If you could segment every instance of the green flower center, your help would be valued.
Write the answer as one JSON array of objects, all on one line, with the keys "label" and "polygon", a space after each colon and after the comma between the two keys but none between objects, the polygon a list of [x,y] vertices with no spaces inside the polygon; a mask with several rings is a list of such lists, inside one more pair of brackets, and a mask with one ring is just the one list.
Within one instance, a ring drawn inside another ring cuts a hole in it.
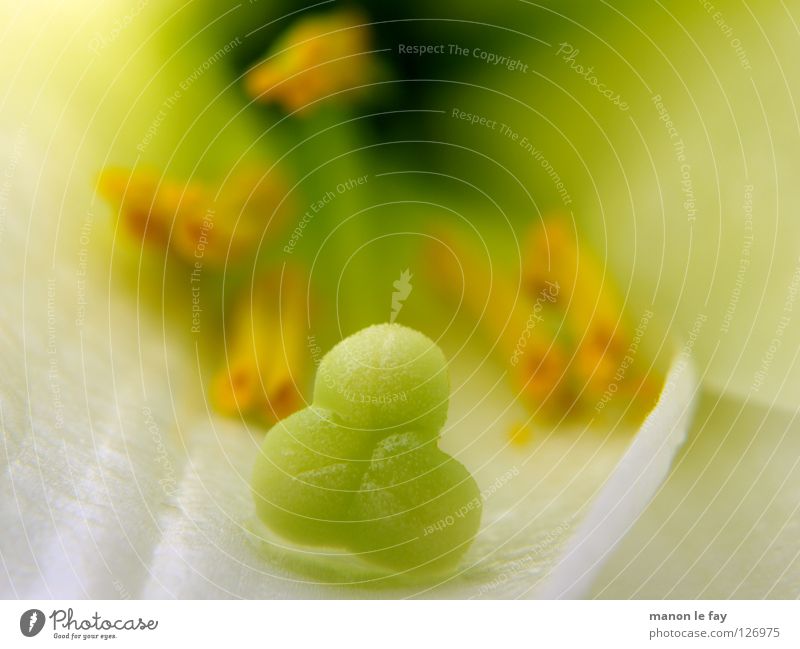
[{"label": "green flower center", "polygon": [[288,539],[304,545],[342,548],[390,571],[421,576],[437,576],[454,570],[477,532],[483,505],[476,482],[462,465],[437,447],[437,441],[448,411],[449,385],[444,354],[430,339],[415,331],[393,323],[368,327],[338,344],[323,358],[317,374],[313,404],[275,425],[267,435],[255,467],[252,486],[259,516],[271,529]]}]

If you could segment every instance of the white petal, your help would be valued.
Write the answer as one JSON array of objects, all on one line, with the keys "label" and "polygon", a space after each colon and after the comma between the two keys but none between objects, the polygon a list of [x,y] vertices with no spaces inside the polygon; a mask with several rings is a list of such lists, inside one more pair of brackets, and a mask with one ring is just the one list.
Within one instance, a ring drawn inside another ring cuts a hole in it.
[{"label": "white petal", "polygon": [[796,413],[706,392],[700,400],[689,440],[676,461],[674,470],[652,503],[603,570],[592,592],[595,597],[631,598],[727,599],[796,598],[800,587],[800,508],[797,501],[800,488],[800,425]]},{"label": "white petal", "polygon": [[[155,524],[158,510],[164,505],[162,481],[168,466],[178,462],[173,452],[179,441],[170,423],[171,397],[184,389],[180,374],[170,370],[180,353],[175,345],[165,345],[160,323],[119,287],[119,274],[112,267],[107,227],[82,210],[91,204],[90,184],[67,192],[63,174],[53,173],[37,133],[30,133],[21,141],[17,135],[3,139],[0,164],[15,171],[5,201],[0,275],[10,279],[4,288],[0,335],[1,345],[0,412],[3,435],[3,457],[1,521],[10,532],[0,537],[0,550],[6,570],[2,582],[2,593],[30,597],[113,597],[137,591],[159,531]],[[154,434],[143,408],[150,408],[159,432]],[[86,297],[85,321],[79,325],[81,298]],[[70,204],[57,228],[62,199]],[[81,277],[81,257],[86,259],[86,275]]]},{"label": "white petal", "polygon": [[695,370],[689,359],[676,363],[667,378],[667,385],[657,406],[646,419],[636,437],[579,526],[547,580],[536,594],[544,598],[580,598],[587,594],[599,570],[618,544],[644,511],[669,473],[675,456],[684,443],[693,417],[698,386]]}]

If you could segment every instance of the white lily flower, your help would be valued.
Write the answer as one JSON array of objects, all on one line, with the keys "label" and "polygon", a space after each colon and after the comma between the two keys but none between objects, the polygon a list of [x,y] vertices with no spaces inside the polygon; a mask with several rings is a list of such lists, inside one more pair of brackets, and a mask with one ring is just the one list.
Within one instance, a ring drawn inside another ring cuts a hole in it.
[{"label": "white lily flower", "polygon": [[[204,16],[196,33],[180,29],[190,11],[132,1],[81,1],[58,7],[42,2],[1,4],[5,51],[16,53],[0,73],[5,94],[0,107],[0,270],[6,281],[0,321],[0,428],[3,432],[0,519],[9,532],[0,537],[0,592],[5,597],[109,598],[524,597],[777,597],[797,595],[798,454],[794,396],[800,385],[800,329],[791,315],[798,287],[798,224],[787,217],[798,200],[788,172],[798,167],[800,122],[791,106],[799,71],[786,65],[800,49],[797,21],[780,2],[723,8],[726,30],[701,3],[674,16],[661,7],[628,7],[586,17],[594,32],[562,19],[560,39],[581,54],[569,59],[553,37],[544,71],[538,112],[561,111],[564,90],[587,105],[574,111],[600,127],[585,131],[576,117],[567,150],[557,133],[546,147],[574,203],[603,217],[580,225],[586,236],[603,243],[609,268],[620,279],[631,314],[652,307],[672,362],[659,402],[634,436],[590,433],[580,426],[544,437],[524,453],[498,441],[522,412],[509,388],[480,369],[482,358],[460,358],[451,366],[454,388],[443,446],[470,468],[485,496],[483,526],[458,573],[442,583],[378,590],[368,584],[332,585],[309,575],[297,553],[258,538],[249,483],[261,433],[216,415],[206,404],[208,378],[200,367],[200,347],[217,343],[187,335],[185,304],[169,304],[168,282],[157,263],[117,245],[108,211],[92,191],[97,173],[111,162],[167,161],[164,171],[225,173],[225,149],[245,156],[261,133],[220,61],[248,37],[209,45],[200,34],[216,22]],[[626,115],[573,69],[577,56],[588,58],[610,80],[642,77],[650,83],[619,82],[631,105]],[[691,152],[691,200],[655,95],[660,95]],[[743,280],[739,278],[748,222],[753,231]],[[523,121],[529,108],[486,108]],[[530,167],[530,154],[514,152],[512,168]],[[749,76],[732,38],[745,47]],[[225,25],[230,9],[220,9],[216,20]],[[538,187],[553,192],[551,177]]]}]

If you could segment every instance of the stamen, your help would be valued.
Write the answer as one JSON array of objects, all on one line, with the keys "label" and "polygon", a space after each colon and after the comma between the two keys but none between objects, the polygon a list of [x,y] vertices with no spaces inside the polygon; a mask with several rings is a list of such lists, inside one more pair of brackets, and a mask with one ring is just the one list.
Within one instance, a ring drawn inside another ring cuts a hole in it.
[{"label": "stamen", "polygon": [[166,247],[171,223],[171,219],[156,202],[156,197],[159,180],[158,174],[154,170],[146,169],[135,172],[117,168],[108,168],[100,174],[98,182],[98,193],[120,210],[119,214],[121,225],[128,234],[144,242]]},{"label": "stamen", "polygon": [[[517,287],[500,266],[491,266],[491,278],[487,265],[491,263],[458,238],[448,233],[436,233],[437,243],[430,245],[425,255],[429,263],[428,277],[436,290],[455,307],[458,303],[460,287],[464,291],[462,307],[469,318],[478,322],[488,342],[493,345],[508,372],[513,388],[527,406],[543,418],[559,418],[572,409],[574,402],[574,393],[566,370],[568,357],[558,334],[559,321],[555,316],[551,297],[532,299]],[[545,286],[546,295],[552,294],[552,286]]]},{"label": "stamen", "polygon": [[[455,306],[459,303],[461,286],[465,289],[461,306],[473,321],[477,321],[506,366],[515,392],[536,417],[554,421],[602,418],[608,412],[623,413],[628,420],[641,420],[655,401],[662,382],[656,376],[643,376],[636,361],[640,341],[634,342],[632,333],[610,280],[603,277],[600,266],[587,245],[580,245],[565,221],[555,217],[531,229],[524,246],[521,292],[514,281],[512,273],[486,259],[451,233],[437,233],[438,242],[429,246],[426,256],[430,263],[428,274],[432,285]],[[510,439],[515,443],[522,443],[531,437],[513,428]],[[605,408],[613,400],[614,407]]]},{"label": "stamen", "polygon": [[[635,362],[639,344],[632,347],[633,336],[615,287],[587,244],[581,242],[564,217],[552,216],[530,230],[525,247],[523,277],[529,295],[540,288],[545,281],[556,281],[562,289],[558,298],[558,304],[565,314],[564,323],[569,337],[573,342],[574,356],[570,365],[575,385],[580,387],[582,402],[597,412],[597,404],[604,404],[617,393],[619,405],[633,418],[641,418],[655,401],[661,384],[660,379],[643,377]],[[630,400],[636,401],[632,408]]]},{"label": "stamen", "polygon": [[220,189],[218,201],[212,189],[197,182],[183,183],[161,178],[153,170],[133,170],[109,169],[100,173],[99,192],[119,209],[119,217],[125,229],[144,243],[169,251],[175,257],[191,265],[199,262],[213,267],[250,262],[266,231],[270,235],[267,240],[284,228],[293,209],[291,202],[285,199],[287,184],[277,172],[263,173],[259,170],[250,170],[239,174]]},{"label": "stamen", "polygon": [[[275,45],[268,56],[248,73],[244,84],[249,95],[261,102],[279,104],[287,111],[308,111],[316,101],[374,81],[377,75],[377,65],[370,51],[371,33],[362,16],[351,10],[342,10],[302,19],[289,29]],[[352,92],[336,95],[341,101],[352,100]]]},{"label": "stamen", "polygon": [[302,333],[305,329],[306,311],[306,282],[304,273],[288,265],[281,274],[280,269],[267,272],[241,295],[230,316],[230,327],[227,332],[227,364],[219,370],[211,385],[211,401],[222,414],[252,417],[269,422],[277,421],[305,405],[302,392],[306,387],[309,365]]}]

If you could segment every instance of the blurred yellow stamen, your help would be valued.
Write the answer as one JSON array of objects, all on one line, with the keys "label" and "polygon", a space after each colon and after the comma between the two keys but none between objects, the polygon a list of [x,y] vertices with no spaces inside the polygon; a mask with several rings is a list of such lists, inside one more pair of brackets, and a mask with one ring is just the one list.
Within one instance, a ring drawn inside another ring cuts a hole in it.
[{"label": "blurred yellow stamen", "polygon": [[[453,305],[457,304],[463,287],[462,307],[472,320],[477,320],[506,365],[515,391],[536,416],[559,422],[564,418],[583,421],[604,416],[608,411],[623,412],[629,420],[640,420],[655,402],[661,385],[659,377],[645,375],[639,368],[646,360],[636,361],[645,324],[640,323],[635,335],[623,312],[615,292],[589,248],[581,245],[566,221],[555,217],[531,229],[524,246],[521,287],[517,286],[510,270],[491,262],[451,233],[437,233],[437,242],[426,249],[430,281]],[[513,427],[509,434],[513,444],[524,444],[531,436],[521,427]]]},{"label": "blurred yellow stamen", "polygon": [[546,281],[557,281],[562,290],[558,302],[565,315],[564,322],[574,349],[570,369],[582,391],[581,400],[596,413],[602,411],[615,394],[625,395],[628,400],[626,412],[633,418],[640,418],[650,407],[659,393],[660,380],[644,377],[635,363],[639,345],[632,332],[613,284],[589,247],[580,240],[565,218],[554,216],[531,228],[525,244],[523,280],[529,294],[541,289]]},{"label": "blurred yellow stamen", "polygon": [[548,418],[559,418],[573,409],[575,392],[566,371],[568,357],[557,336],[558,321],[553,317],[552,308],[556,286],[546,286],[538,298],[531,299],[509,279],[503,269],[492,265],[488,259],[481,260],[480,255],[468,245],[448,233],[437,233],[437,243],[431,245],[424,255],[429,263],[429,279],[440,294],[455,305],[462,287],[464,292],[462,307],[470,319],[478,321],[488,341],[495,349],[507,368],[514,388],[524,402],[540,416]]},{"label": "blurred yellow stamen", "polygon": [[156,202],[156,197],[159,180],[158,173],[148,169],[133,173],[128,170],[113,168],[102,171],[98,181],[98,193],[120,209],[120,225],[132,236],[148,243],[166,246],[172,221],[172,217]]},{"label": "blurred yellow stamen", "polygon": [[[248,94],[260,101],[279,103],[286,111],[307,110],[317,100],[373,82],[378,74],[374,55],[369,54],[371,37],[369,28],[361,16],[350,10],[341,10],[336,12],[304,18],[291,27],[275,45],[268,56],[247,74],[245,84]],[[339,98],[352,99],[352,93],[343,93]]]},{"label": "blurred yellow stamen", "polygon": [[247,289],[234,306],[230,316],[230,326],[226,328],[227,364],[216,374],[211,387],[211,401],[222,414],[257,418],[269,422],[281,419],[304,406],[303,393],[308,376],[309,360],[303,335],[306,319],[306,279],[304,273],[293,267],[286,266],[282,274],[280,269],[266,273]]},{"label": "blurred yellow stamen", "polygon": [[551,217],[542,224],[533,226],[530,230],[525,243],[524,254],[523,279],[530,295],[537,293],[546,281],[557,281],[562,289],[558,300],[566,310],[568,324],[573,329],[573,333],[587,333],[591,345],[618,347],[627,336],[622,322],[620,305],[608,278],[587,246],[582,247],[575,232],[564,218]]},{"label": "blurred yellow stamen", "polygon": [[201,263],[216,267],[249,260],[266,232],[273,236],[285,226],[292,208],[288,201],[284,201],[287,185],[274,170],[265,175],[258,170],[241,173],[219,189],[218,199],[210,188],[199,183],[183,183],[161,178],[152,170],[125,170],[111,168],[101,173],[98,185],[99,193],[118,208],[120,220],[125,230],[143,242],[167,250],[178,259],[190,264]]}]

